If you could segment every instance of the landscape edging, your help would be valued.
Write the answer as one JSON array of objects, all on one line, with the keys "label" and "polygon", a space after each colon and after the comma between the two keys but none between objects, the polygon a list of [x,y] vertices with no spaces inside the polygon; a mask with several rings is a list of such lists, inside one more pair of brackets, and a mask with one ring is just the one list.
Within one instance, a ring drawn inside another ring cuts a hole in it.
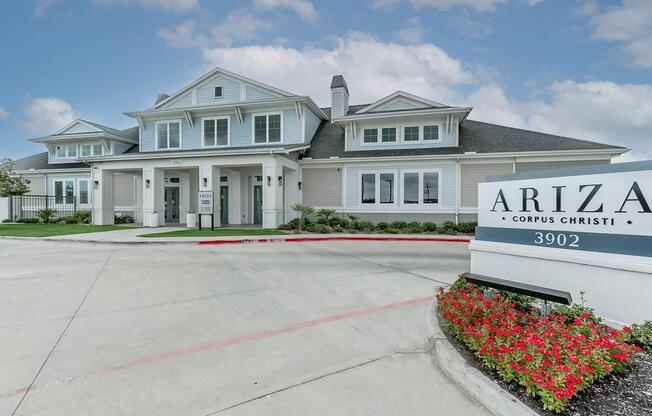
[{"label": "landscape edging", "polygon": [[429,337],[431,359],[457,387],[495,416],[538,416],[540,415],[508,392],[503,389],[492,380],[468,364],[462,356],[448,340],[442,331],[437,318],[438,309],[436,299],[429,311],[428,323],[430,336]]}]

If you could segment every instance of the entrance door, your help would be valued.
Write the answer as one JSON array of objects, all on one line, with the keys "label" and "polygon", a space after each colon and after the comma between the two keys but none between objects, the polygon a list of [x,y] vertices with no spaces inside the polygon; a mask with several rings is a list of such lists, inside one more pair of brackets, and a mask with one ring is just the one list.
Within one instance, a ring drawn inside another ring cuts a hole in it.
[{"label": "entrance door", "polygon": [[253,185],[253,194],[254,192],[253,198],[254,224],[262,224],[262,212],[263,196],[263,192],[262,185]]},{"label": "entrance door", "polygon": [[228,224],[228,186],[220,186],[220,210],[221,216],[220,218],[221,224]]},{"label": "entrance door", "polygon": [[164,201],[165,219],[165,223],[179,223],[179,215],[180,207],[179,194],[179,187],[165,187],[165,197]]}]

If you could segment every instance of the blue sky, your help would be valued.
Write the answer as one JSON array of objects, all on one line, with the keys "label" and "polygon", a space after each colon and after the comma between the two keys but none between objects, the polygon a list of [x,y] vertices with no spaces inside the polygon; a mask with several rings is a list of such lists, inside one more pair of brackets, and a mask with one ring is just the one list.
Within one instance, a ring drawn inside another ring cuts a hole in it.
[{"label": "blue sky", "polygon": [[470,118],[628,146],[634,149],[624,160],[652,157],[652,1],[644,0],[367,0],[363,1],[271,0],[218,1],[196,0],[25,0],[0,3],[0,104],[0,157],[18,158],[44,150],[26,139],[54,132],[77,116],[118,128],[130,127],[135,124],[121,112],[148,108],[159,92],[172,93],[216,65],[296,93],[311,95],[320,105],[327,106],[330,76],[342,72],[348,81],[352,103],[367,103],[399,89],[447,104],[474,106]]}]

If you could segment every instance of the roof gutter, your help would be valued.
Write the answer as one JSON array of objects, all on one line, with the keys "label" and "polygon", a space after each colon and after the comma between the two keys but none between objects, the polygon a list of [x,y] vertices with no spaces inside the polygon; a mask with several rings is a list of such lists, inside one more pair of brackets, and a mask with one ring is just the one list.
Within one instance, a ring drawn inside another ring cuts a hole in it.
[{"label": "roof gutter", "polygon": [[150,154],[144,153],[136,153],[85,159],[84,163],[93,162],[119,161],[126,160],[142,160],[180,158],[202,157],[219,156],[248,155],[254,155],[258,154],[262,155],[271,154],[288,154],[295,151],[300,151],[309,148],[309,145],[288,148],[279,147],[277,148],[251,149],[234,150],[204,151],[197,152],[177,153],[171,152]]},{"label": "roof gutter", "polygon": [[39,143],[64,142],[70,140],[105,138],[112,139],[118,141],[125,142],[131,144],[136,144],[139,142],[130,139],[104,132],[100,133],[84,133],[80,134],[60,135],[56,135],[46,136],[30,139],[28,141]]},{"label": "roof gutter", "polygon": [[370,112],[372,113],[355,114],[334,118],[333,121],[340,122],[374,119],[379,118],[411,116],[416,115],[448,114],[454,114],[463,113],[467,115],[474,108],[470,107],[461,107],[459,108],[429,109],[414,110],[404,111],[406,110],[399,111],[376,113]]}]

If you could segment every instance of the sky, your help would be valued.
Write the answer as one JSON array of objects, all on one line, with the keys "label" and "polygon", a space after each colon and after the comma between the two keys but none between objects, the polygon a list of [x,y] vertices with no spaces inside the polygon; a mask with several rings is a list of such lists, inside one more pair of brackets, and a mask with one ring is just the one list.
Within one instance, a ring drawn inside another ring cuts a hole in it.
[{"label": "sky", "polygon": [[42,146],[26,140],[53,133],[77,117],[118,128],[133,127],[136,123],[122,112],[149,109],[159,93],[172,93],[217,66],[300,95],[310,95],[320,105],[329,107],[330,77],[343,73],[349,86],[351,104],[370,103],[400,89],[444,104],[474,107],[470,119],[625,146],[633,149],[618,161],[652,159],[652,0],[236,0],[3,0],[0,7],[0,156],[16,159],[45,150]]}]

